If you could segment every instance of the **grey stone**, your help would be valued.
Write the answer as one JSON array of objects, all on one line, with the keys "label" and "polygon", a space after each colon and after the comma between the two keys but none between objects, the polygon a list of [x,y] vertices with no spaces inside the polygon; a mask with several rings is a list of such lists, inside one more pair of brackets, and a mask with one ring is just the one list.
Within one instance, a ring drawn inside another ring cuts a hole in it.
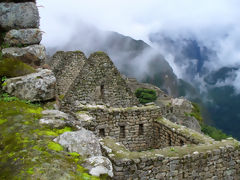
[{"label": "grey stone", "polygon": [[45,69],[37,69],[38,72],[14,78],[7,79],[5,82],[6,82],[6,86],[3,87],[3,90],[10,94],[10,95],[15,96],[21,99],[32,101],[32,102],[37,101],[44,101],[52,99],[55,97],[55,87],[56,79],[52,71]]},{"label": "grey stone", "polygon": [[73,132],[66,132],[54,139],[55,142],[57,142],[63,146],[70,152],[76,152],[80,154],[81,156],[85,157],[100,156],[102,155],[99,141],[95,135],[90,131],[87,130],[83,128],[81,130]]},{"label": "grey stone", "polygon": [[56,110],[45,110],[43,111],[42,112],[43,116],[39,121],[40,125],[41,124],[47,125],[53,128],[61,128],[67,125],[68,124],[70,124],[71,116],[63,112]]},{"label": "grey stone", "polygon": [[39,44],[42,39],[42,32],[38,29],[23,29],[17,30],[13,29],[6,33],[4,40],[5,42],[6,43],[12,46],[24,45],[28,45]]},{"label": "grey stone", "polygon": [[111,161],[107,158],[102,156],[95,156],[88,158],[84,164],[84,167],[88,169],[90,174],[94,176],[98,176],[106,174],[110,176],[111,177],[113,177],[113,169]]},{"label": "grey stone", "polygon": [[46,51],[44,46],[42,45],[33,45],[26,47],[22,48],[18,48],[14,47],[8,48],[3,49],[2,52],[3,57],[6,57],[15,58],[22,61],[23,62],[30,65],[35,67],[39,66],[44,63],[44,61],[46,57]]},{"label": "grey stone", "polygon": [[39,15],[37,7],[35,3],[31,2],[27,2],[25,3],[0,3],[0,27],[4,29],[4,30],[17,29],[34,28],[38,28],[39,26]]}]

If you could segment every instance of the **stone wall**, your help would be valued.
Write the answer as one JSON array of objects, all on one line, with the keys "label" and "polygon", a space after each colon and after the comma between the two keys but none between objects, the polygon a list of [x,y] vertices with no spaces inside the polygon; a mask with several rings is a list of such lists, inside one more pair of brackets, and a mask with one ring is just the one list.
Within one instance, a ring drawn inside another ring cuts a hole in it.
[{"label": "stone wall", "polygon": [[184,135],[180,133],[175,131],[175,129],[168,126],[163,123],[162,123],[155,121],[153,127],[153,132],[154,136],[153,140],[154,142],[152,148],[159,149],[157,148],[162,148],[170,146],[182,146],[185,144],[197,144],[199,143],[190,137],[184,136]]},{"label": "stone wall", "polygon": [[60,51],[56,53],[55,53],[52,58],[49,64],[55,75],[57,80],[56,86],[57,94],[59,95],[60,99],[63,98],[69,89],[69,88],[75,80],[81,70],[87,59],[86,59],[85,55],[81,51],[77,51],[71,52],[72,51],[66,52]]},{"label": "stone wall", "polygon": [[24,62],[34,67],[38,67],[42,65],[46,57],[45,47],[39,44],[42,38],[42,33],[39,29],[39,13],[35,1],[30,0],[28,1],[5,1],[0,3],[0,42],[2,54],[3,57],[14,58]]},{"label": "stone wall", "polygon": [[201,142],[201,141],[193,138],[194,131],[188,130],[193,134],[186,134],[184,131],[176,130],[175,125],[167,120],[160,118],[161,114],[161,109],[157,106],[145,106],[141,107],[121,108],[108,108],[104,106],[99,105],[95,106],[87,105],[80,105],[76,110],[75,116],[79,117],[83,114],[87,114],[93,117],[89,123],[84,122],[86,128],[95,132],[98,136],[103,137],[109,136],[115,138],[119,142],[120,142],[131,151],[141,151],[156,148],[160,148],[177,145],[181,146],[185,144],[197,144]]},{"label": "stone wall", "polygon": [[125,148],[114,141],[114,140],[105,138],[107,139],[102,140],[102,147],[105,152],[105,155],[113,162],[114,175],[113,179],[120,180],[130,180],[134,179],[145,180],[155,180],[159,179],[161,180],[176,179],[180,180],[184,179],[193,180],[191,179],[208,180],[218,179],[233,180],[238,180],[240,177],[240,163],[239,159],[240,153],[240,146],[238,141],[234,140],[225,140],[221,142],[214,142],[198,145],[189,145],[181,147],[172,147],[141,152],[128,152]]},{"label": "stone wall", "polygon": [[110,58],[105,53],[101,52],[97,52],[90,55],[79,74],[70,88],[65,97],[64,100],[63,106],[70,108],[78,102],[84,102],[90,104],[107,104],[112,107],[130,107],[139,104],[138,100],[127,85],[125,81],[121,76],[120,73],[114,65]]}]

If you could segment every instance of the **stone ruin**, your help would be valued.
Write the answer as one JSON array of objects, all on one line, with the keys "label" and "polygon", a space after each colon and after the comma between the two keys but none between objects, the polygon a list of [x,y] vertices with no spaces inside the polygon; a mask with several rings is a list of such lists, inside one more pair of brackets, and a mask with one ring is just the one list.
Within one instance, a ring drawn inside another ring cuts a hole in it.
[{"label": "stone ruin", "polygon": [[[61,110],[67,112],[78,119],[80,125],[89,130],[93,131],[98,137],[102,138],[101,143],[105,156],[111,160],[113,164],[114,175],[113,179],[169,179],[173,178],[178,179],[199,179],[215,178],[236,179],[239,175],[240,171],[239,152],[234,145],[237,141],[230,139],[218,142],[200,133],[169,121],[165,117],[176,114],[177,117],[186,118],[185,112],[190,113],[192,109],[191,103],[183,98],[175,99],[171,98],[159,90],[159,95],[164,101],[158,106],[151,104],[144,106],[139,104],[132,91],[129,86],[131,83],[122,77],[108,56],[102,52],[93,53],[87,60],[81,52],[73,52],[69,55],[70,52],[58,52],[53,57],[52,66],[54,70],[58,65],[59,72],[65,72],[55,75],[69,79],[68,83],[61,80],[57,81],[59,95],[64,94],[61,101]],[[70,70],[77,67],[64,67],[62,60],[74,66],[72,61],[80,63],[78,74]],[[82,54],[78,60],[74,58],[65,59],[66,56],[73,56],[77,53]],[[56,58],[60,53],[63,56]]]},{"label": "stone ruin", "polygon": [[[124,79],[108,56],[102,52],[93,53],[88,59],[80,50],[74,52],[57,52],[49,64],[53,72],[49,70],[39,70],[34,75],[24,76],[17,78],[9,79],[5,88],[7,92],[14,89],[14,95],[18,96],[19,87],[21,94],[20,98],[32,101],[45,101],[54,98],[55,91],[62,110],[68,114],[55,110],[47,112],[57,114],[59,118],[52,120],[52,114],[40,120],[42,124],[52,122],[53,127],[66,126],[61,119],[70,116],[72,122],[93,132],[85,131],[93,137],[93,133],[101,138],[101,146],[103,153],[113,164],[114,179],[124,180],[129,179],[214,179],[240,179],[239,142],[231,138],[221,141],[216,141],[200,133],[182,126],[180,122],[186,118],[184,112],[190,113],[192,109],[187,101],[183,99],[173,99],[154,86],[139,83],[133,79]],[[42,34],[39,28],[39,14],[34,1],[19,3],[2,3],[0,7],[0,29],[6,32],[4,41],[9,47],[1,49],[4,57],[13,57],[36,68],[43,64],[46,57],[44,46],[40,45]],[[140,104],[134,95],[134,90],[139,87],[150,87],[156,90],[159,97],[155,104],[151,104],[144,106]],[[36,86],[41,82],[49,82],[51,78],[51,83],[44,86],[47,93],[39,93],[45,97],[39,97],[38,93],[43,91],[40,86],[29,89],[33,78]],[[164,117],[171,119],[174,115],[177,120],[174,124]],[[25,95],[29,92],[34,92],[29,99]],[[21,82],[21,87],[12,85]],[[82,146],[73,143],[72,146]],[[22,88],[26,93],[21,93]],[[46,73],[48,78],[42,75]],[[51,97],[45,95],[51,93]],[[54,87],[56,81],[56,91]],[[72,133],[81,133],[77,131]]]}]

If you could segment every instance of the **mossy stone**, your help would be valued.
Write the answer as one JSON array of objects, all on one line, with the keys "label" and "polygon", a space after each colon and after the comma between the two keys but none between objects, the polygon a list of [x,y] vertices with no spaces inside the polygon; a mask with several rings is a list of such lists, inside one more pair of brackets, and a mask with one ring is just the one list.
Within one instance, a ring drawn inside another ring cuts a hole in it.
[{"label": "mossy stone", "polygon": [[36,72],[36,70],[30,66],[16,59],[12,58],[2,58],[4,59],[0,59],[0,77],[6,76],[6,77],[10,78],[14,77],[21,76]]}]

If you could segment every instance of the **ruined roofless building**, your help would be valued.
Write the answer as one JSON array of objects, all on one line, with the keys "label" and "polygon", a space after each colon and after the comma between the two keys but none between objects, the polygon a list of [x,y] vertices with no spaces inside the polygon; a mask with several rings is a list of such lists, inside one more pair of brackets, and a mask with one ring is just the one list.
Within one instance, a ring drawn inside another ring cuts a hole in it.
[{"label": "ruined roofless building", "polygon": [[[133,92],[131,90],[127,85],[125,81],[121,76],[121,75],[111,60],[108,55],[102,52],[98,52],[91,54],[87,60],[83,57],[77,61],[79,62],[81,61],[85,64],[82,66],[73,67],[77,70],[77,67],[79,72],[75,79],[72,83],[64,97],[63,101],[66,106],[74,106],[79,103],[88,104],[106,104],[112,107],[129,107],[134,106],[139,104],[139,103]],[[64,67],[69,71],[68,67]],[[63,89],[64,92],[64,86]]]},{"label": "ruined roofless building", "polygon": [[239,150],[233,146],[237,143],[234,139],[217,142],[210,138],[195,131],[171,122],[161,116],[167,112],[171,112],[168,106],[161,107],[153,105],[149,106],[140,106],[136,98],[108,56],[102,52],[93,53],[88,59],[80,52],[59,52],[54,56],[55,58],[51,65],[56,74],[58,93],[63,98],[61,109],[72,114],[83,127],[92,131],[98,136],[102,138],[101,141],[104,155],[110,159],[113,163],[114,179],[120,180],[125,179],[195,179],[199,177],[206,179],[213,177],[218,177],[221,179],[237,179],[240,173],[239,162]]},{"label": "ruined roofless building", "polygon": [[54,55],[50,65],[56,75],[57,81],[57,91],[60,98],[62,97],[61,110],[73,113],[77,116],[81,113],[85,112],[93,118],[91,127],[85,126],[85,128],[90,129],[98,135],[103,137],[108,136],[115,138],[119,142],[123,143],[128,149],[140,151],[155,148],[160,148],[168,146],[190,144],[190,143],[197,144],[198,142],[191,139],[191,137],[184,137],[173,132],[155,120],[162,116],[161,115],[162,112],[160,107],[156,106],[144,106],[140,105],[137,99],[113,63],[107,54],[103,52],[95,52],[87,59],[83,53],[79,51],[73,52],[58,52]]}]

